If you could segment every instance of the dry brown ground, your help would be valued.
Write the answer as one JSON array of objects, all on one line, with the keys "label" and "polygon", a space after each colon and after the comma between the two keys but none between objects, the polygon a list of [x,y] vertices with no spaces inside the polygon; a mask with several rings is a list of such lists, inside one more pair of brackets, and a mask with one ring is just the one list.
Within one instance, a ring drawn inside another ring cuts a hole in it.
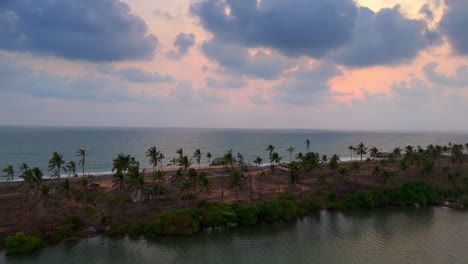
[{"label": "dry brown ground", "polygon": [[[264,168],[265,176],[261,178],[261,171],[251,171],[246,173],[248,177],[244,188],[239,194],[242,203],[250,203],[250,179],[252,179],[252,202],[274,199],[281,193],[290,193],[315,196],[321,195],[325,191],[333,189],[338,195],[359,190],[381,186],[380,180],[372,175],[372,170],[378,165],[383,168],[398,171],[396,164],[382,165],[377,163],[361,162],[359,172],[353,172],[349,163],[345,163],[340,166],[349,167],[350,175],[345,179],[336,178],[336,173],[327,168],[308,173],[304,173],[301,177],[302,184],[298,187],[289,183],[289,172],[278,171],[273,174]],[[53,198],[49,199],[46,207],[45,202],[24,194],[20,187],[2,186],[0,190],[0,237],[19,231],[47,233],[61,224],[66,215],[80,215],[87,225],[100,225],[96,219],[87,219],[82,209],[84,204],[81,198],[71,197],[66,199],[63,195],[53,194]],[[159,212],[173,208],[182,208],[185,202],[175,198],[171,201],[158,201],[152,200],[139,204],[125,202],[125,220],[136,219],[147,220]],[[235,192],[228,188],[228,177],[222,172],[207,174],[213,183],[212,191],[208,194],[207,201],[221,200],[221,193],[223,188],[225,202],[236,202]],[[450,164],[446,162],[442,162],[433,176],[421,174],[420,168],[412,168],[404,172],[399,172],[397,179],[391,184],[399,185],[409,180],[424,180],[441,184],[447,183],[445,177],[441,172],[441,168]],[[101,185],[99,190],[111,194],[115,193],[111,180],[95,177],[95,182]],[[203,197],[202,192],[197,192],[196,198],[187,202],[189,207],[194,207]],[[174,197],[178,197],[179,191],[171,185],[167,179],[161,184],[170,190],[175,190]],[[113,213],[112,220],[117,221],[121,220],[121,206]],[[317,183],[317,178],[322,174],[326,176],[328,183],[324,184]],[[460,170],[463,171],[464,176],[468,175],[467,171],[468,166],[464,165]],[[107,222],[101,226],[103,228],[110,223]],[[151,180],[148,176],[147,181],[151,185]]]}]

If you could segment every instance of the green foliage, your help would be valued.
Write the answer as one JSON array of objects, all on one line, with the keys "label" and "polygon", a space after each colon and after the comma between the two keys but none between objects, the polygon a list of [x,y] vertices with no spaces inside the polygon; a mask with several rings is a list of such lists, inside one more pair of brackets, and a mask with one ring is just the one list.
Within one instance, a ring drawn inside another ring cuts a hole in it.
[{"label": "green foliage", "polygon": [[59,240],[65,239],[76,235],[76,231],[79,229],[81,225],[81,221],[79,217],[75,216],[67,216],[64,221],[63,225],[59,226],[56,231],[54,235],[54,239]]},{"label": "green foliage", "polygon": [[[160,214],[149,224],[152,225],[152,230],[160,230],[160,234],[167,235],[189,235],[196,232],[200,230],[199,210],[187,209],[177,210],[167,211]],[[149,229],[145,231],[149,233]]]},{"label": "green foliage", "polygon": [[284,199],[279,199],[277,200],[273,200],[264,202],[259,204],[260,208],[260,212],[259,217],[262,220],[266,222],[272,222],[276,221],[280,219],[286,220],[290,220],[297,215],[299,207],[298,204],[292,201]]},{"label": "green foliage", "polygon": [[134,221],[130,222],[124,222],[118,223],[111,225],[109,230],[108,230],[107,234],[111,236],[124,236],[122,235],[138,236],[142,234],[146,231],[146,227],[142,222],[138,221]]},{"label": "green foliage", "polygon": [[19,232],[14,236],[11,235],[5,238],[5,244],[4,242],[5,249],[7,254],[22,254],[31,252],[41,247],[42,243],[42,239],[36,236],[29,236],[22,232]]},{"label": "green foliage", "polygon": [[321,209],[323,205],[323,201],[321,199],[317,198],[306,197],[303,202],[303,209],[307,212],[312,212],[317,211]]},{"label": "green foliage", "polygon": [[252,226],[258,223],[259,220],[258,217],[260,213],[260,207],[255,204],[251,205],[235,204],[233,206],[233,210],[234,210],[237,216],[238,225],[241,226]]},{"label": "green foliage", "polygon": [[206,204],[205,210],[203,213],[201,223],[202,227],[206,228],[209,227],[222,227],[224,226],[233,227],[237,226],[237,215],[231,206],[231,205],[223,201],[217,201],[211,202]]}]

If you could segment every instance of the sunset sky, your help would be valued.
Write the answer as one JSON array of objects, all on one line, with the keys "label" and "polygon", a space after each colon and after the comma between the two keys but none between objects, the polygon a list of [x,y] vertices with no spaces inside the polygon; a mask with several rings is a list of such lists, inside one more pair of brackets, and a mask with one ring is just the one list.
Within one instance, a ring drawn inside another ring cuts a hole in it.
[{"label": "sunset sky", "polygon": [[1,0],[0,5],[0,125],[109,126],[227,127],[252,128],[372,129],[381,130],[468,130],[468,0],[203,0],[198,1],[180,0]]}]

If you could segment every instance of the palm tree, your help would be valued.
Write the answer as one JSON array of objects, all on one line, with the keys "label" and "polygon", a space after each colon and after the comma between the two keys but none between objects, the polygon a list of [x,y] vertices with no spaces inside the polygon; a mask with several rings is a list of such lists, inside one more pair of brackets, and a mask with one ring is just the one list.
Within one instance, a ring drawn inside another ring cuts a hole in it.
[{"label": "palm tree", "polygon": [[69,177],[70,176],[70,172],[74,177],[76,175],[76,171],[77,169],[76,165],[74,161],[70,161],[67,165],[66,167],[69,173]]},{"label": "palm tree", "polygon": [[180,159],[183,155],[183,149],[181,148],[177,150],[176,153],[177,155],[178,153],[179,157]]},{"label": "palm tree", "polygon": [[19,170],[23,172],[23,173],[30,169],[29,165],[26,163],[22,163],[22,164],[19,168]]},{"label": "palm tree", "polygon": [[80,157],[79,163],[78,163],[79,165],[82,169],[82,177],[84,177],[85,173],[85,166],[87,153],[86,152],[84,149],[79,149],[77,153],[77,157]]},{"label": "palm tree", "polygon": [[205,176],[206,177],[202,177],[200,181],[201,188],[203,192],[203,193],[204,209],[206,205],[206,201],[207,195],[211,190],[212,186],[212,181],[210,180]]},{"label": "palm tree", "polygon": [[177,164],[180,168],[184,168],[184,170],[187,170],[193,163],[192,159],[189,159],[188,156],[183,156],[179,158]]},{"label": "palm tree", "polygon": [[261,159],[263,158],[257,157],[256,158],[254,161],[254,165],[255,163],[259,168],[261,165],[263,160]]},{"label": "palm tree", "polygon": [[175,168],[176,164],[177,166],[178,159],[176,158],[172,158],[174,159],[169,160],[169,163],[165,166],[168,166],[174,168]]},{"label": "palm tree", "polygon": [[339,167],[340,157],[336,154],[334,154],[330,159],[328,162],[328,166],[334,171],[336,171]]},{"label": "palm tree", "polygon": [[183,206],[188,206],[188,201],[190,197],[190,192],[189,192],[192,186],[189,181],[184,181],[180,187],[181,193],[181,197],[182,199],[185,198],[186,203],[187,204]]},{"label": "palm tree", "polygon": [[157,150],[156,146],[153,146],[148,149],[146,153],[146,157],[148,157],[151,165],[152,165],[153,169],[152,173],[154,174],[155,172],[155,168],[157,167],[159,159],[160,159],[160,151]]},{"label": "palm tree", "polygon": [[[224,155],[222,159],[222,163],[227,175],[228,169],[228,167],[232,167],[235,160],[233,155],[232,153],[232,149],[229,149]],[[225,199],[224,198],[224,184],[225,186],[224,179],[226,177],[221,177],[221,200]]]},{"label": "palm tree", "polygon": [[275,146],[274,146],[270,144],[270,145],[267,146],[266,150],[269,151],[269,156],[271,159],[271,156],[275,148]]},{"label": "palm tree", "polygon": [[384,169],[384,170],[381,171],[380,176],[381,181],[383,186],[386,186],[386,184],[393,181],[396,177],[396,172]]},{"label": "palm tree", "polygon": [[353,159],[353,154],[355,150],[356,150],[354,146],[352,146],[352,145],[347,148],[350,150],[350,155],[352,161]]},{"label": "palm tree", "polygon": [[7,182],[15,180],[14,179],[14,170],[13,166],[9,165],[7,167],[2,170],[2,172],[6,173]]},{"label": "palm tree", "polygon": [[42,185],[43,179],[43,172],[38,168],[36,167],[32,169],[33,179],[33,181],[35,185],[36,190],[36,194],[38,193]]},{"label": "palm tree", "polygon": [[159,170],[155,173],[153,173],[153,181],[157,180],[158,181],[157,190],[157,203],[159,203],[160,191],[161,182],[165,175],[165,173],[163,171]]},{"label": "palm tree", "polygon": [[160,151],[158,158],[158,160],[160,164],[160,168],[162,171],[163,165],[163,161],[165,157],[163,153],[161,152]]},{"label": "palm tree", "polygon": [[291,147],[290,146],[287,150],[290,154],[290,164],[292,161],[292,154],[295,150],[295,148]]},{"label": "palm tree", "polygon": [[52,157],[49,161],[49,167],[48,165],[49,171],[53,171],[53,176],[59,179],[60,179],[60,174],[63,168],[62,168],[65,162],[63,159],[63,156],[57,152],[54,152]]},{"label": "palm tree", "polygon": [[365,144],[361,142],[362,143],[360,143],[356,146],[357,154],[360,155],[361,159],[362,162],[363,155],[367,154],[367,149],[368,149],[365,145]]},{"label": "palm tree", "polygon": [[60,184],[60,189],[65,193],[65,197],[68,198],[69,198],[71,190],[72,190],[71,183],[70,185],[69,179],[65,179],[65,181]]},{"label": "palm tree", "polygon": [[234,190],[236,197],[238,202],[240,202],[239,193],[239,191],[243,189],[245,182],[241,175],[241,172],[237,170],[233,170],[230,175],[229,187]]},{"label": "palm tree", "polygon": [[208,153],[207,151],[206,156],[208,159],[208,163],[209,165],[207,166],[211,166],[211,161],[212,155],[209,151]]},{"label": "palm tree", "polygon": [[393,151],[392,153],[395,159],[396,159],[400,158],[402,153],[402,149],[400,147],[396,147]]},{"label": "palm tree", "polygon": [[378,155],[379,151],[379,149],[378,148],[374,146],[374,148],[373,146],[370,150],[370,156],[373,161]]},{"label": "palm tree", "polygon": [[201,159],[203,154],[200,149],[195,149],[197,150],[193,153],[195,160],[196,158],[196,162],[198,163],[198,165],[200,169],[200,165]]},{"label": "palm tree", "polygon": [[270,158],[270,162],[273,164],[278,165],[280,162],[282,158],[282,156],[281,158],[277,152],[275,152],[271,154]]},{"label": "palm tree", "polygon": [[119,175],[126,175],[128,171],[132,166],[135,161],[134,157],[133,157],[130,155],[126,155],[122,153],[121,152],[113,161],[113,165],[112,172],[117,172],[114,174]]},{"label": "palm tree", "polygon": [[310,140],[308,139],[306,139],[305,144],[307,152],[310,152]]},{"label": "palm tree", "polygon": [[144,170],[140,171],[138,166],[136,165],[132,167],[131,168],[129,172],[129,181],[128,188],[132,191],[131,195],[134,202],[144,202],[146,198],[145,199],[145,195],[148,191],[149,190],[145,183],[144,172]]},{"label": "palm tree", "polygon": [[338,177],[343,180],[344,179],[349,175],[349,172],[347,168],[343,167],[341,168],[339,168],[338,173]]},{"label": "palm tree", "polygon": [[40,188],[40,195],[42,200],[43,198],[44,202],[44,208],[48,207],[47,206],[47,201],[50,196],[50,187],[47,185],[45,185]]}]

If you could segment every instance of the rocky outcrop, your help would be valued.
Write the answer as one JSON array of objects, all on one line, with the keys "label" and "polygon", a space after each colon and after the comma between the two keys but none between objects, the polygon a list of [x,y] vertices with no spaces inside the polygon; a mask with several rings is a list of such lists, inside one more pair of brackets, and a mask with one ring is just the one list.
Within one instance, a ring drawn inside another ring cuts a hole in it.
[{"label": "rocky outcrop", "polygon": [[212,161],[210,166],[218,166],[222,165],[222,163],[223,159],[221,158],[217,158]]}]

